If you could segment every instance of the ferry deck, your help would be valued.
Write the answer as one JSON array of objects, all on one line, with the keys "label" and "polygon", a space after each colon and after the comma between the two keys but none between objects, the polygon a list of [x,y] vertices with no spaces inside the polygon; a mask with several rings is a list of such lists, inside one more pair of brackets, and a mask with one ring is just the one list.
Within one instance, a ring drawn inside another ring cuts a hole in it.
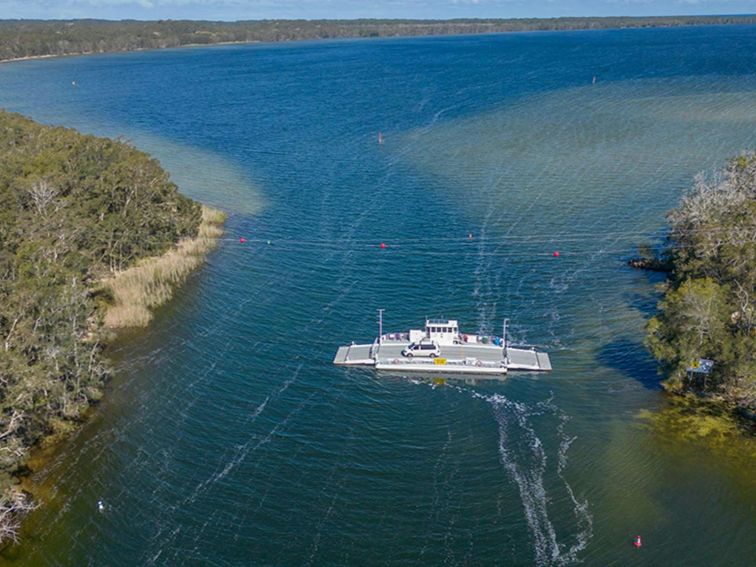
[{"label": "ferry deck", "polygon": [[[424,330],[412,330],[407,333],[395,333],[383,334],[371,344],[352,344],[339,347],[333,362],[337,365],[352,366],[369,366],[381,370],[420,372],[505,375],[508,371],[550,371],[552,367],[548,354],[529,348],[517,348],[508,346],[502,338],[475,334],[460,334],[456,320],[440,320],[428,319]],[[401,351],[421,341],[433,342],[438,348],[438,354],[432,357],[404,356]]]}]

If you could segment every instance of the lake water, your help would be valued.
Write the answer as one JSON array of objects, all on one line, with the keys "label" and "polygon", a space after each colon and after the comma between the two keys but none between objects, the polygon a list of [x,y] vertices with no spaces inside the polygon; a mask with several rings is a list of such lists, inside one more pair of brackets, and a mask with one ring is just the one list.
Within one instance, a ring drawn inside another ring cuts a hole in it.
[{"label": "lake water", "polygon": [[[5,562],[16,565],[569,565],[748,565],[756,555],[756,486],[752,459],[677,439],[648,426],[639,414],[665,406],[654,364],[642,346],[643,327],[656,302],[656,277],[624,266],[641,242],[660,245],[666,214],[699,171],[710,171],[744,149],[756,147],[756,27],[688,28],[231,46],[31,61],[0,66],[0,105],[42,121],[131,140],[160,159],[187,194],[230,211],[226,240],[149,328],[112,349],[118,373],[91,421],[32,478],[47,502],[29,518],[21,545],[5,551]],[[502,383],[439,385],[330,364],[337,345],[376,336],[376,309],[385,308],[387,330],[420,326],[425,316],[457,317],[464,329],[496,332],[508,316],[512,340],[548,349],[555,370],[548,375],[512,374]],[[644,537],[643,549],[630,545],[637,533]]]}]

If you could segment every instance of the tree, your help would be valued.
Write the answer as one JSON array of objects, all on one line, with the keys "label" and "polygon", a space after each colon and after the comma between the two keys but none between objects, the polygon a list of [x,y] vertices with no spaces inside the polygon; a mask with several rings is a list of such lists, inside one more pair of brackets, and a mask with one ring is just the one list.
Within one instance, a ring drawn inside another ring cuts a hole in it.
[{"label": "tree", "polygon": [[[751,414],[756,408],[756,315],[753,301],[756,296],[756,154],[746,153],[730,161],[721,172],[710,178],[697,175],[691,192],[684,196],[679,207],[669,213],[672,247],[668,252],[674,271],[659,306],[659,313],[648,322],[646,341],[651,351],[662,364],[669,375],[664,385],[670,390],[679,392],[692,391],[702,394],[715,393]],[[701,383],[688,379],[686,369],[701,357],[716,361],[712,375]]]},{"label": "tree", "polygon": [[181,195],[157,161],[125,143],[80,134],[72,130],[42,126],[20,116],[0,111],[0,482],[0,538],[14,538],[18,516],[32,505],[13,483],[11,475],[19,470],[31,447],[46,436],[67,430],[80,419],[88,404],[99,399],[101,387],[109,372],[103,353],[102,312],[108,297],[94,292],[100,279],[112,272],[126,268],[143,258],[163,253],[182,238],[197,235],[201,206]]}]

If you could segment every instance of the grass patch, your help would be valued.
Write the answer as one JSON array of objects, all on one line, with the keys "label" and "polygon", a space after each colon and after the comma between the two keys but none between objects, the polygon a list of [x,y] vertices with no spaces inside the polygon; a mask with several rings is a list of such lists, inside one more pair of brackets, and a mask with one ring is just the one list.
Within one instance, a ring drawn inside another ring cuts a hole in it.
[{"label": "grass patch", "polygon": [[104,315],[104,326],[110,329],[121,329],[147,326],[152,318],[154,309],[170,300],[176,288],[185,281],[189,274],[203,263],[207,253],[217,246],[218,239],[223,233],[223,227],[226,217],[224,212],[202,205],[202,220],[196,237],[181,240],[170,250],[161,256],[146,258],[140,261],[136,265],[109,278],[102,283],[109,290],[113,300]]}]

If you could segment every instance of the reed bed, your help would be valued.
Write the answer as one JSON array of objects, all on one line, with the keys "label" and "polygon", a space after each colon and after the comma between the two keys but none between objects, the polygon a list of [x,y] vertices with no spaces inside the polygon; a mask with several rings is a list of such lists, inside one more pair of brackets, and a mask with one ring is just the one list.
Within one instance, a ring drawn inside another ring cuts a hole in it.
[{"label": "reed bed", "polygon": [[171,250],[160,256],[143,259],[134,266],[107,279],[103,284],[112,292],[113,302],[104,314],[104,323],[107,328],[116,329],[147,326],[152,318],[154,309],[170,300],[178,286],[184,282],[190,273],[203,263],[207,253],[217,245],[218,239],[223,233],[223,224],[227,216],[223,212],[203,205],[202,217],[197,236],[179,241]]}]

